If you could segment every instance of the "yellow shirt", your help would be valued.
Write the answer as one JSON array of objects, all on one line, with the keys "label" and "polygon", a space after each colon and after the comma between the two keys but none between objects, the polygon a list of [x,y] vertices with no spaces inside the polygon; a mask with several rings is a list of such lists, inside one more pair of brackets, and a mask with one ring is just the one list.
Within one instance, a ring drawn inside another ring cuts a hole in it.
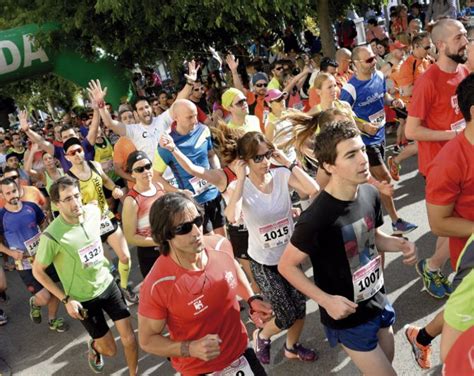
[{"label": "yellow shirt", "polygon": [[235,124],[230,121],[227,124],[228,127],[232,129],[240,129],[244,131],[245,133],[253,131],[260,132],[261,132],[259,118],[253,115],[247,115],[245,119],[245,120],[244,124],[240,126]]}]

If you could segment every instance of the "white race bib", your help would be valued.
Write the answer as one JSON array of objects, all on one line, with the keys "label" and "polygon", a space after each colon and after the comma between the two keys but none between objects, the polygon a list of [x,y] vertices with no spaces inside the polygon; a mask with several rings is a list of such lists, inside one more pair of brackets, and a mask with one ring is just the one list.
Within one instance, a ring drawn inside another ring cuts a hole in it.
[{"label": "white race bib", "polygon": [[383,126],[385,122],[385,113],[384,108],[376,113],[371,115],[368,117],[370,122],[372,123],[372,125],[379,127]]},{"label": "white race bib", "polygon": [[101,219],[100,228],[100,234],[101,236],[114,230],[114,227],[110,219],[106,217],[104,217]]},{"label": "white race bib", "polygon": [[38,233],[31,238],[25,241],[24,244],[26,248],[26,252],[31,256],[33,256],[36,254],[38,247],[41,234],[39,231]]},{"label": "white race bib", "polygon": [[259,235],[262,242],[265,248],[272,248],[286,244],[289,240],[290,236],[289,220],[288,218],[284,218],[274,223],[263,226],[259,228]]},{"label": "white race bib", "polygon": [[356,303],[369,299],[377,293],[384,285],[384,281],[382,269],[381,256],[379,255],[368,263],[357,270],[353,273],[353,277],[354,299]]},{"label": "white race bib", "polygon": [[466,127],[466,123],[464,119],[462,119],[456,122],[451,124],[450,126],[451,130],[457,131],[460,132]]},{"label": "white race bib", "polygon": [[242,356],[232,363],[231,365],[220,371],[214,372],[209,375],[216,376],[253,376],[254,374],[246,358],[242,354]]},{"label": "white race bib", "polygon": [[192,177],[194,178],[189,179],[189,182],[192,186],[194,192],[194,196],[198,196],[199,195],[206,190],[210,188],[210,184],[205,180],[197,177]]},{"label": "white race bib", "polygon": [[84,269],[96,265],[104,260],[104,254],[102,244],[99,238],[97,241],[83,248],[79,249],[79,256]]}]

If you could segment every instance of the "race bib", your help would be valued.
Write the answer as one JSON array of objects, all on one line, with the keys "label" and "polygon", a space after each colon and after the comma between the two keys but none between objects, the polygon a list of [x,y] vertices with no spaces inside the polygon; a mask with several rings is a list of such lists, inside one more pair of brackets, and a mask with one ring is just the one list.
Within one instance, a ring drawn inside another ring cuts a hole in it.
[{"label": "race bib", "polygon": [[380,127],[385,124],[385,113],[384,108],[376,113],[371,115],[368,117],[370,122],[375,126]]},{"label": "race bib", "polygon": [[100,239],[92,244],[82,248],[78,250],[79,256],[84,269],[96,265],[104,260],[104,254],[102,244]]},{"label": "race bib", "polygon": [[210,184],[205,180],[197,177],[192,177],[194,178],[189,179],[189,182],[192,186],[194,192],[196,197],[206,190],[210,188]]},{"label": "race bib", "polygon": [[462,119],[456,122],[451,124],[450,126],[451,130],[458,131],[458,132],[462,131],[466,127],[466,123],[464,119]]},{"label": "race bib", "polygon": [[16,270],[22,271],[23,270],[31,270],[32,268],[32,264],[34,261],[34,257],[26,257],[20,260],[15,260],[15,264]]},{"label": "race bib", "polygon": [[114,230],[114,227],[110,219],[106,217],[104,217],[101,219],[100,228],[100,234],[101,236]]},{"label": "race bib", "polygon": [[24,244],[28,255],[33,256],[36,254],[38,247],[41,234],[40,232],[39,232],[31,238],[25,241]]},{"label": "race bib", "polygon": [[356,303],[369,299],[373,296],[383,287],[384,281],[383,277],[381,260],[381,256],[379,255],[368,263],[353,273],[354,299]]},{"label": "race bib", "polygon": [[280,246],[288,243],[290,237],[289,230],[289,218],[284,218],[274,223],[263,226],[259,228],[259,232],[260,238],[265,248],[272,248]]},{"label": "race bib", "polygon": [[210,373],[210,375],[215,376],[253,376],[254,374],[246,358],[242,354],[242,356],[232,363],[231,365],[220,371]]}]

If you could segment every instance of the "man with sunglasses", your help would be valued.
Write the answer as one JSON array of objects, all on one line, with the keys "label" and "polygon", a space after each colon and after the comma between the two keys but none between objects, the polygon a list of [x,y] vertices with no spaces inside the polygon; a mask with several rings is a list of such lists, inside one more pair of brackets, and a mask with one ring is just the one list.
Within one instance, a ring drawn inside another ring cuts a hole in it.
[{"label": "man with sunglasses", "polygon": [[261,132],[259,120],[255,115],[249,115],[249,107],[245,95],[239,90],[235,88],[230,88],[224,92],[221,99],[222,107],[231,114],[230,120],[228,121],[227,126],[233,129],[240,129],[246,132],[254,131]]},{"label": "man with sunglasses", "polygon": [[[63,176],[53,183],[50,190],[51,199],[57,206],[60,214],[46,229],[41,236],[33,268],[33,274],[37,280],[62,302],[71,317],[80,321],[91,337],[88,343],[88,364],[95,373],[103,373],[104,363],[103,356],[114,356],[117,350],[113,334],[109,329],[104,314],[104,310],[114,322],[121,338],[130,375],[137,375],[138,349],[130,318],[130,312],[125,302],[121,291],[115,282],[109,270],[109,264],[104,254],[100,232],[101,211],[97,205],[83,205],[77,180],[67,176]],[[59,288],[46,273],[46,269],[53,263],[63,287]]]},{"label": "man with sunglasses", "polygon": [[[214,168],[220,168],[220,164],[212,144],[211,134],[208,127],[198,122],[196,106],[191,101],[184,99],[179,99],[173,105],[174,109],[173,114],[174,120],[170,134],[177,148],[184,154],[196,165],[207,169]],[[197,202],[204,206],[204,233],[214,232],[221,235],[225,235],[224,228],[225,221],[221,199],[221,195],[217,188],[203,179],[190,175],[175,159],[173,152],[159,146],[153,164],[155,175],[161,176],[169,165],[172,170],[180,189],[192,192]]]},{"label": "man with sunglasses", "polygon": [[[183,375],[213,374],[252,375],[266,375],[253,350],[247,347],[248,341],[247,331],[241,320],[237,294],[249,303],[251,310],[256,312],[259,322],[269,319],[271,314],[271,307],[254,294],[245,275],[236,261],[224,252],[217,252],[205,245],[202,228],[203,218],[198,205],[186,195],[181,193],[169,193],[155,201],[150,212],[150,220],[153,239],[159,244],[162,254],[146,278],[141,290],[141,299],[138,312],[140,345],[144,351],[164,357],[170,357],[173,367]],[[166,326],[171,336],[162,335]]]},{"label": "man with sunglasses", "polygon": [[260,124],[261,133],[264,133],[265,129],[266,118],[268,115],[268,109],[265,103],[265,97],[267,93],[268,77],[266,73],[262,72],[258,72],[252,76],[253,91],[246,89],[243,85],[237,69],[238,69],[238,62],[233,55],[229,54],[226,59],[227,64],[231,70],[234,87],[243,92],[246,97],[250,114],[258,117]]},{"label": "man with sunglasses", "polygon": [[[5,166],[3,177],[4,179],[8,178],[14,180],[19,187],[19,196],[21,201],[26,202],[26,201],[34,203],[44,210],[46,206],[46,200],[44,196],[38,188],[34,186],[27,185],[21,184],[21,179],[19,173],[19,169],[8,166]],[[5,205],[5,198],[0,194],[0,208],[3,208]]]},{"label": "man with sunglasses", "polygon": [[[376,57],[370,46],[359,46],[352,51],[352,58],[356,67],[356,73],[342,89],[340,99],[347,102],[351,105],[356,116],[364,121],[364,132],[361,137],[366,147],[371,174],[376,180],[390,183],[391,177],[384,160],[385,150],[385,114],[384,105],[400,108],[404,108],[404,103],[399,99],[395,99],[387,92],[385,79],[382,73],[376,69]],[[381,195],[382,202],[392,221],[392,230],[395,235],[402,235],[415,230],[417,226],[400,218],[396,210],[392,196]]]},{"label": "man with sunglasses", "polygon": [[272,63],[272,67],[271,71],[272,75],[272,78],[268,84],[268,89],[276,89],[280,90],[283,86],[284,69],[283,63],[284,65],[285,61],[283,60],[278,60]]}]

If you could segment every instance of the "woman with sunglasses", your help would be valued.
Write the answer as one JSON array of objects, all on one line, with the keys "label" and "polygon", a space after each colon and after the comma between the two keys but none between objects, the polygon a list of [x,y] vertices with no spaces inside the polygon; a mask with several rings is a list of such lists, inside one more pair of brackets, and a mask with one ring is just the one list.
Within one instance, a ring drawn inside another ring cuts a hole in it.
[{"label": "woman with sunglasses", "polygon": [[[32,178],[40,181],[44,184],[46,191],[49,195],[50,188],[54,181],[55,181],[65,174],[62,168],[57,167],[58,163],[57,159],[49,153],[45,152],[42,153],[42,157],[44,166],[44,170],[37,170],[33,169],[33,161],[35,153],[39,150],[39,144],[33,143],[25,161],[25,170]],[[57,217],[59,214],[58,210],[55,204],[51,201],[51,210],[53,218]]]},{"label": "woman with sunglasses", "polygon": [[[319,191],[319,186],[296,163],[292,163],[261,134],[256,132],[248,132],[238,142],[238,150],[241,159],[236,163],[236,171],[237,179],[229,185],[228,190],[231,197],[225,212],[226,216],[231,223],[237,223],[242,215],[249,232],[249,250],[250,262],[254,277],[262,292],[272,305],[275,317],[264,325],[262,329],[257,329],[253,335],[254,348],[261,364],[269,364],[271,337],[288,328],[284,354],[288,358],[313,361],[317,358],[314,351],[305,347],[298,342],[303,328],[306,308],[305,297],[290,285],[280,274],[277,269],[279,260],[290,238],[294,228],[290,195],[290,187],[311,197],[315,196]],[[272,158],[284,167],[270,169]]]},{"label": "woman with sunglasses", "polygon": [[153,241],[150,227],[149,214],[151,206],[155,201],[165,193],[161,184],[152,182],[153,173],[151,161],[143,151],[135,151],[129,155],[127,162],[127,170],[136,181],[135,185],[128,193],[124,201],[122,215],[122,221],[124,234],[128,244],[137,247],[137,256],[141,273],[144,279],[160,254],[157,244]]},{"label": "woman with sunglasses", "polygon": [[123,191],[112,181],[102,169],[99,163],[85,160],[84,150],[79,139],[74,137],[67,140],[63,146],[65,157],[73,165],[67,173],[78,181],[82,197],[83,205],[96,201],[101,211],[102,216],[100,232],[102,242],[107,241],[119,258],[118,269],[120,277],[120,286],[125,296],[126,300],[133,304],[138,302],[138,297],[128,284],[131,262],[129,249],[123,233],[119,224],[113,214],[109,209],[106,199],[103,187],[107,188],[112,192],[112,196],[116,199],[120,199],[123,195]]}]

